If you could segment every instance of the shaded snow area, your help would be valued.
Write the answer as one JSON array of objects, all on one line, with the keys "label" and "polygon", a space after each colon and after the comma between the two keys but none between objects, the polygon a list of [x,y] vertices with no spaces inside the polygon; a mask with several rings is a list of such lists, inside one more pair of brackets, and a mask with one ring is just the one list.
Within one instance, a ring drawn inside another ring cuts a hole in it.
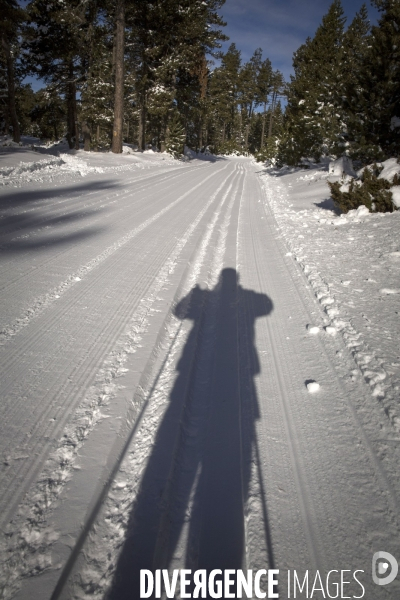
[{"label": "shaded snow area", "polygon": [[[349,377],[361,377],[370,385],[372,395],[382,403],[397,431],[400,430],[400,211],[392,213],[370,213],[366,207],[361,207],[346,214],[336,215],[329,194],[326,168],[312,168],[308,170],[291,172],[285,169],[263,177],[268,202],[274,214],[280,231],[287,245],[290,255],[301,267],[325,314],[323,335],[342,335],[348,349],[354,356],[356,367]],[[395,158],[385,162],[381,176],[391,180],[400,168]],[[338,178],[328,177],[332,181]]]},{"label": "shaded snow area", "polygon": [[[391,600],[400,597],[400,579],[382,587],[372,582],[372,556],[382,550],[400,558],[399,305],[399,214],[373,215],[362,209],[338,217],[329,196],[327,178],[338,181],[342,174],[328,173],[328,165],[302,170],[266,170],[248,158],[187,154],[185,162],[150,151],[140,153],[127,146],[122,154],[72,152],[27,140],[26,146],[0,148],[0,295],[0,599],[5,600],[139,600],[141,569],[163,569],[176,589],[167,594],[164,582],[159,597],[187,598],[180,575],[173,577],[174,570],[238,570],[259,572],[261,591],[268,593],[268,582],[263,570],[278,569],[279,598],[333,598],[343,584],[343,597]],[[301,583],[308,571],[309,582],[302,591],[293,587],[295,569]],[[240,576],[221,597],[231,598]]]}]

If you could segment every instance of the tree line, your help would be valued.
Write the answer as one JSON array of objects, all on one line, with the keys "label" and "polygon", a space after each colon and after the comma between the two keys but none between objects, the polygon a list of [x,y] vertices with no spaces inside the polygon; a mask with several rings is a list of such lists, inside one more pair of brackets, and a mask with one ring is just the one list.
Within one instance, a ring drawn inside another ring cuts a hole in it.
[{"label": "tree line", "polygon": [[346,30],[344,13],[340,0],[334,0],[313,38],[309,38],[295,53],[293,61],[294,72],[287,90],[287,101],[281,138],[277,154],[279,162],[292,165],[299,164],[304,157],[318,160],[322,156],[340,156],[344,154],[362,164],[400,156],[400,0],[371,0],[381,13],[377,24],[371,27],[366,6],[364,3]]},{"label": "tree line", "polygon": [[[14,0],[0,0],[1,13],[0,90],[1,127],[18,141],[21,131],[44,138],[57,139],[65,135],[71,148],[78,148],[81,139],[87,151],[111,147],[114,152],[122,152],[122,142],[135,144],[141,151],[149,146],[181,155],[184,144],[196,151],[207,148],[216,153],[250,152],[260,160],[270,160],[280,164],[299,165],[304,158],[318,161],[321,156],[347,155],[363,164],[399,155],[400,117],[400,0],[371,0],[380,12],[378,24],[371,26],[366,5],[362,6],[348,27],[340,0],[334,0],[313,37],[308,38],[294,54],[291,81],[287,83],[258,48],[246,63],[234,43],[223,53],[221,44],[228,39],[223,30],[225,24],[219,13],[225,0],[30,0],[24,9]],[[37,76],[46,86],[36,93],[23,81],[27,75]]]},{"label": "tree line", "polygon": [[[223,32],[224,22],[218,12],[225,0],[83,0],[31,0],[23,10],[16,0],[0,0],[2,11],[0,25],[2,42],[0,72],[2,129],[7,133],[11,130],[16,143],[20,140],[21,131],[43,138],[58,139],[65,134],[70,148],[78,148],[82,139],[85,151],[111,147],[113,152],[121,153],[123,142],[135,144],[141,151],[148,146],[181,154],[184,144],[197,151],[208,147],[212,152],[261,152],[276,137],[282,122],[280,99],[284,91],[284,78],[258,48],[248,62],[243,62],[239,51],[233,43],[225,53],[221,51],[222,43],[228,39]],[[45,87],[36,93],[23,81],[28,75],[35,76],[45,83]]]}]

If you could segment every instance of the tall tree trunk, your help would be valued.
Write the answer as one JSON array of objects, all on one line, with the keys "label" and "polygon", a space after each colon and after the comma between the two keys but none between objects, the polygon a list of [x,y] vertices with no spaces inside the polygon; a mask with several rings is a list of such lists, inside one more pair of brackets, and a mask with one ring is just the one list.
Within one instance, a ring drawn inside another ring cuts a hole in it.
[{"label": "tall tree trunk", "polygon": [[145,104],[143,104],[140,109],[139,117],[138,140],[138,149],[143,152],[146,148],[145,149],[146,125],[146,109],[144,105]]},{"label": "tall tree trunk", "polygon": [[5,53],[7,70],[8,101],[9,114],[13,131],[13,142],[20,143],[20,130],[16,110],[15,87],[15,82],[14,63],[10,46],[3,34],[2,39],[2,46]]},{"label": "tall tree trunk", "polygon": [[226,124],[224,120],[223,124],[222,135],[222,144],[224,144],[225,140],[225,132]]},{"label": "tall tree trunk", "polygon": [[84,150],[86,151],[90,151],[91,137],[91,133],[88,125],[86,121],[85,120],[82,124],[82,131],[84,142]]},{"label": "tall tree trunk", "polygon": [[94,145],[93,149],[95,152],[99,151],[100,130],[100,128],[99,123],[98,125],[97,123],[95,142],[94,140]]},{"label": "tall tree trunk", "polygon": [[142,120],[142,127],[141,131],[142,133],[142,138],[141,142],[143,150],[146,150],[146,108],[145,104],[142,108],[141,118]]},{"label": "tall tree trunk", "polygon": [[74,77],[73,64],[71,60],[69,67],[69,78],[67,86],[67,140],[70,149],[79,149],[79,134],[77,120],[76,95],[76,83]]},{"label": "tall tree trunk", "polygon": [[160,128],[160,141],[159,145],[160,149],[160,152],[165,152],[166,148],[166,143],[167,127],[168,117],[169,116],[166,115],[162,116],[162,118]]},{"label": "tall tree trunk", "polygon": [[246,151],[248,150],[248,146],[249,128],[249,122],[246,126],[245,131],[245,147]]},{"label": "tall tree trunk", "polygon": [[266,104],[264,102],[264,110],[262,118],[262,128],[261,139],[261,143],[260,150],[261,148],[261,151],[264,146],[265,127],[266,108]]},{"label": "tall tree trunk", "polygon": [[268,135],[269,139],[272,135],[273,127],[273,122],[275,106],[276,101],[277,97],[277,92],[274,91],[272,100],[271,109],[271,113],[269,123],[269,128]]},{"label": "tall tree trunk", "polygon": [[115,54],[115,88],[114,111],[114,119],[112,145],[112,153],[122,153],[123,131],[124,80],[124,56],[125,34],[125,0],[118,0],[116,10]]},{"label": "tall tree trunk", "polygon": [[143,136],[142,133],[142,112],[140,108],[139,118],[138,129],[138,150],[141,151],[143,150],[142,143]]}]

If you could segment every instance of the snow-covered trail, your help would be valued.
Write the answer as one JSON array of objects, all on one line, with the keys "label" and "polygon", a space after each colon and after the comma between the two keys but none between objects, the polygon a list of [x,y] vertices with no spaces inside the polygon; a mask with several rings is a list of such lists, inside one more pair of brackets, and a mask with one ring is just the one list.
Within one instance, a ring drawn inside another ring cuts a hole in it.
[{"label": "snow-covered trail", "polygon": [[[322,312],[304,275],[287,253],[251,161],[237,158],[161,172],[110,177],[92,175],[82,186],[23,191],[18,205],[8,190],[1,206],[9,209],[0,225],[4,241],[0,286],[3,295],[0,394],[1,472],[0,495],[4,597],[21,599],[72,598],[137,599],[139,568],[281,569],[281,598],[286,596],[284,571],[363,569],[367,597],[394,598],[400,593],[396,581],[387,589],[373,585],[370,574],[372,554],[381,549],[400,557],[399,524],[398,442],[386,416],[364,382],[347,377],[356,364],[339,336],[310,335],[307,325],[323,326]],[[345,588],[348,596],[361,594],[355,580]],[[321,386],[317,393],[308,392],[307,383],[315,380]],[[389,441],[383,454],[381,440]]]}]

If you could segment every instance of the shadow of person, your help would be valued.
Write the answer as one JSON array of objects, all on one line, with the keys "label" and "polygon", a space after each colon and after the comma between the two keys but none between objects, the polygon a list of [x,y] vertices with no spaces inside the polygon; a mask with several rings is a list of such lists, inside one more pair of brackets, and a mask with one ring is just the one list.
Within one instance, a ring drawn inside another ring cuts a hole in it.
[{"label": "shadow of person", "polygon": [[[193,325],[178,363],[177,372],[169,403],[156,437],[130,517],[127,536],[119,556],[108,600],[140,598],[140,569],[154,570],[166,568],[213,569],[240,569],[244,567],[244,505],[248,496],[252,460],[259,458],[255,432],[255,422],[260,417],[254,378],[261,371],[255,344],[255,320],[271,313],[273,305],[268,296],[240,287],[238,273],[233,268],[224,268],[213,290],[203,290],[197,285],[175,307],[175,316],[193,321]],[[273,561],[270,539],[266,542],[270,569]],[[265,498],[261,498],[264,505],[264,522],[266,518]],[[268,524],[264,523],[268,537]]]}]

